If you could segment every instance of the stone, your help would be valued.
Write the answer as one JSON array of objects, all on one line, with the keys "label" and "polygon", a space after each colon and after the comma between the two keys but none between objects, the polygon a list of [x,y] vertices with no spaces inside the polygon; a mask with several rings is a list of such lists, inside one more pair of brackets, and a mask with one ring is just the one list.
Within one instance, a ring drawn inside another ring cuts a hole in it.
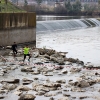
[{"label": "stone", "polygon": [[22,94],[18,100],[33,100],[37,97],[32,94]]},{"label": "stone", "polygon": [[21,81],[23,81],[23,85],[25,85],[29,84],[33,82],[33,80],[30,80],[26,78],[25,78]]},{"label": "stone", "polygon": [[34,57],[35,58],[39,56],[39,51],[37,50],[38,51],[32,52],[32,57]]},{"label": "stone", "polygon": [[37,95],[41,95],[40,96],[45,94],[45,92],[43,91],[38,91]]},{"label": "stone", "polygon": [[36,72],[31,72],[31,74],[37,75],[41,73],[38,71],[34,71]]},{"label": "stone", "polygon": [[63,96],[67,96],[68,97],[72,95],[65,93],[64,93],[63,92]]},{"label": "stone", "polygon": [[16,91],[13,93],[19,96],[24,92],[17,90],[19,91]]},{"label": "stone", "polygon": [[34,72],[34,70],[25,68],[21,68],[21,71],[24,72]]},{"label": "stone", "polygon": [[48,100],[54,100],[54,98],[52,97]]},{"label": "stone", "polygon": [[81,70],[81,68],[71,68],[70,72],[80,72]]},{"label": "stone", "polygon": [[46,76],[53,76],[53,74],[43,74]]},{"label": "stone", "polygon": [[0,90],[0,94],[6,93],[8,90]]},{"label": "stone", "polygon": [[52,93],[47,93],[43,95],[46,97],[51,97],[52,95]]},{"label": "stone", "polygon": [[66,74],[69,72],[66,70],[62,70],[61,73]]},{"label": "stone", "polygon": [[27,86],[22,85],[18,87],[17,90],[26,91],[32,90]]},{"label": "stone", "polygon": [[80,81],[75,85],[82,88],[89,87],[90,85],[87,81],[83,80]]},{"label": "stone", "polygon": [[14,80],[5,81],[1,81],[4,82],[11,83],[12,84],[21,82],[20,81],[20,79],[12,79]]},{"label": "stone", "polygon": [[59,98],[58,100],[71,100],[67,97],[61,97],[63,98]]},{"label": "stone", "polygon": [[4,96],[0,96],[0,99],[4,99],[6,97]]},{"label": "stone", "polygon": [[66,80],[64,79],[60,80],[55,81],[58,83],[66,83]]}]

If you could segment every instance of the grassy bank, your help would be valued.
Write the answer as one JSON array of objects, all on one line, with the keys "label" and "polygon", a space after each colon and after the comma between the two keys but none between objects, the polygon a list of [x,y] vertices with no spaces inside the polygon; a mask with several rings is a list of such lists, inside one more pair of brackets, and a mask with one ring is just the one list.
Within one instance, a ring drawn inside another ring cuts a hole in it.
[{"label": "grassy bank", "polygon": [[1,0],[0,7],[0,12],[27,12],[25,10],[21,9],[15,5],[8,1],[6,5],[5,0]]}]

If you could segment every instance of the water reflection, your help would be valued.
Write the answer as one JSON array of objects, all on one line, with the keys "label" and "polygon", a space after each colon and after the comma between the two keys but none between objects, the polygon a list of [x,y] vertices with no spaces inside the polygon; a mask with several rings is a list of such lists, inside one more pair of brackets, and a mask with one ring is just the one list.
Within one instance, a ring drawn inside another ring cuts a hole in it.
[{"label": "water reflection", "polygon": [[72,19],[76,19],[89,18],[94,18],[90,16],[60,16],[48,15],[37,15],[36,18],[37,21],[41,21],[54,20],[61,20]]}]

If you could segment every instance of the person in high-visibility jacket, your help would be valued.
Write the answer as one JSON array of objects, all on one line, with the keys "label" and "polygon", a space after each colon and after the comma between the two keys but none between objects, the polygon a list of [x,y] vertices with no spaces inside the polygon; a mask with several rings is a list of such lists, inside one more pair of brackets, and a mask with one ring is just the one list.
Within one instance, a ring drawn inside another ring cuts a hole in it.
[{"label": "person in high-visibility jacket", "polygon": [[28,61],[30,61],[31,56],[29,52],[30,51],[30,47],[29,49],[28,45],[26,45],[23,50],[24,50],[24,60],[22,61],[25,61],[26,57],[26,56],[30,56],[29,57]]}]

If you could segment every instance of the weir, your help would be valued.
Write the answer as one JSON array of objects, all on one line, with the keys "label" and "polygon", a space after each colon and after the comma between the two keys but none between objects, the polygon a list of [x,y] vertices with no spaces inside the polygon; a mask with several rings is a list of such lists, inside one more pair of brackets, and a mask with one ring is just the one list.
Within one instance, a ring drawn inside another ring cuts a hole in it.
[{"label": "weir", "polygon": [[92,18],[88,18],[90,19],[77,19],[63,20],[58,20],[44,21],[37,21],[37,25],[36,32],[40,32],[55,31],[59,31],[57,30],[62,31],[64,31],[62,30],[66,31],[74,29],[78,29],[87,28],[91,27],[100,26],[100,21],[98,19]]},{"label": "weir", "polygon": [[22,12],[24,13],[0,13],[0,46],[12,45],[14,41],[15,42],[18,44],[33,42],[34,42],[35,46],[36,44],[36,14],[34,13],[26,13]]}]

